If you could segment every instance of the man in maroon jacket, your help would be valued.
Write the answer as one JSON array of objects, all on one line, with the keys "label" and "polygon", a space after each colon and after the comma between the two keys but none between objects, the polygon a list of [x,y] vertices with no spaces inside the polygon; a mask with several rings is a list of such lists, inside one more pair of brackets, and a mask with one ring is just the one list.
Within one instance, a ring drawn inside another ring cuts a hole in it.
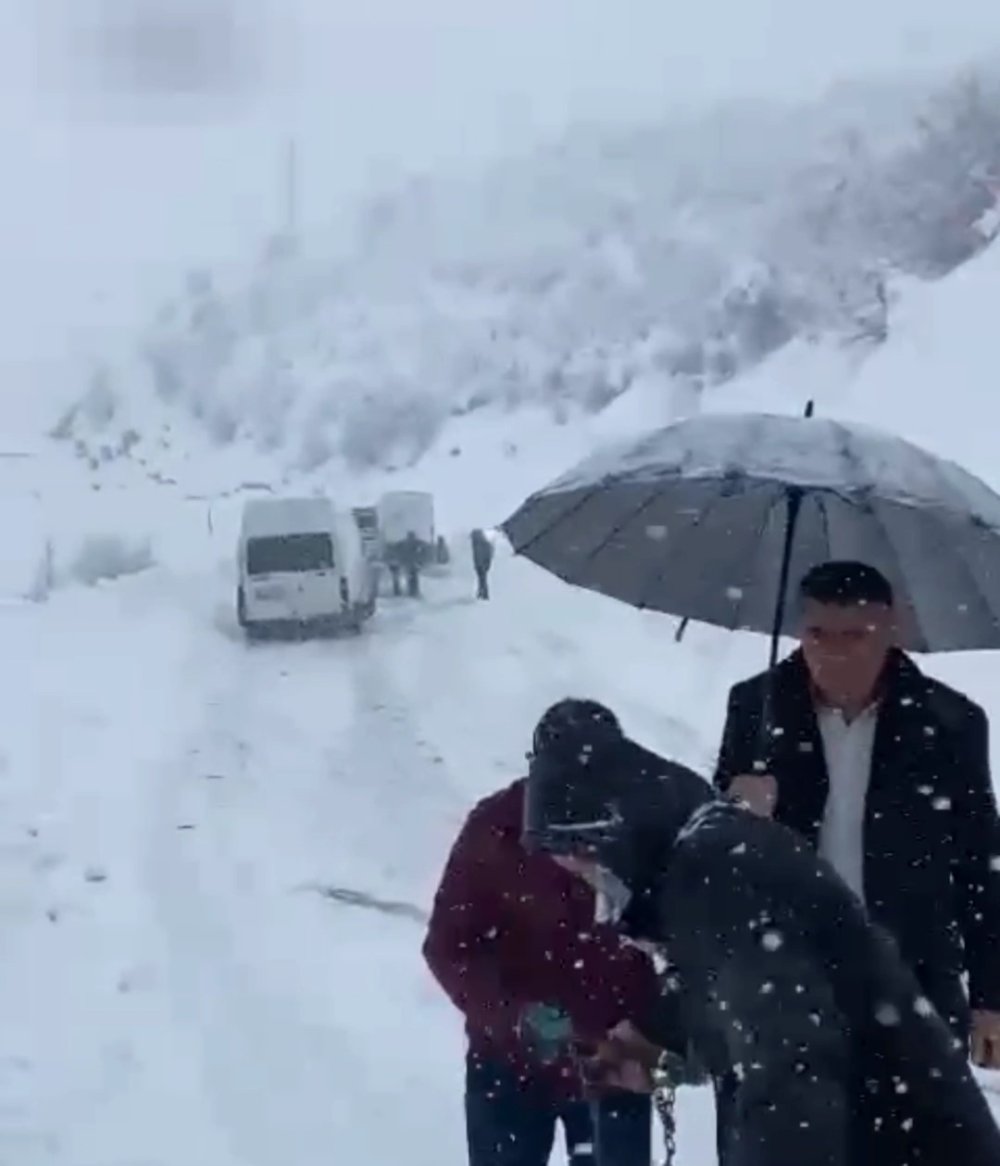
[{"label": "man in maroon jacket", "polygon": [[600,1166],[648,1166],[651,1159],[651,1117],[648,1097],[626,1092],[608,1093],[592,1108],[582,1095],[579,1073],[570,1056],[571,1040],[596,1044],[619,1022],[643,1017],[657,995],[656,975],[646,955],[623,944],[615,930],[594,923],[594,893],[544,854],[529,854],[521,845],[525,781],[520,780],[475,805],[451,851],[437,895],[423,952],[431,971],[466,1019],[468,1046],[466,1069],[466,1118],[470,1166],[546,1166],[553,1146],[557,1123],[562,1122],[572,1166],[598,1161]]}]

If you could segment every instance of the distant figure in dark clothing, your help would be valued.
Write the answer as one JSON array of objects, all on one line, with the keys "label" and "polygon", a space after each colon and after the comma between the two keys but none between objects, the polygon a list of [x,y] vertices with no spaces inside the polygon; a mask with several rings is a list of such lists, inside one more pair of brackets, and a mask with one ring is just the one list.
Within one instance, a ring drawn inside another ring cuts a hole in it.
[{"label": "distant figure in dark clothing", "polygon": [[402,593],[401,578],[405,573],[406,583],[406,594],[412,598],[420,597],[420,570],[426,559],[427,546],[410,530],[404,539],[388,545],[385,550],[385,562],[390,572],[393,596],[399,597]]},{"label": "distant figure in dark clothing", "polygon": [[476,528],[471,533],[471,540],[473,564],[477,579],[477,598],[483,600],[489,600],[488,574],[492,563],[494,552],[493,544],[482,529]]},{"label": "distant figure in dark clothing", "polygon": [[401,561],[406,574],[407,595],[412,598],[420,597],[420,570],[424,560],[424,546],[412,530],[407,533],[401,545]]}]

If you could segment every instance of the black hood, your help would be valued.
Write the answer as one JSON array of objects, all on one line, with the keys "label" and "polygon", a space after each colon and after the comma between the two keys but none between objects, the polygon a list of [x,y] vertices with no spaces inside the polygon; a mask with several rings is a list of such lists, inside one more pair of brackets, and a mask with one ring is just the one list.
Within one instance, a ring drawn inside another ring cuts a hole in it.
[{"label": "black hood", "polygon": [[[679,832],[696,809],[716,798],[711,785],[688,768],[667,760],[624,736],[610,712],[604,717],[588,716],[588,726],[559,734],[549,747],[541,747],[537,731],[526,787],[523,841],[527,849],[558,855],[589,858],[611,872],[634,893],[640,893],[664,866]],[[593,702],[578,702],[594,708]]]}]

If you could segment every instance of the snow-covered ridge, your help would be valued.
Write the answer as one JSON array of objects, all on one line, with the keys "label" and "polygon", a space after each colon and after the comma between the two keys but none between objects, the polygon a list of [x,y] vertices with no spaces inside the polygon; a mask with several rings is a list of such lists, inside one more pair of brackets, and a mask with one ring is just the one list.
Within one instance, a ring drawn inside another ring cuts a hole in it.
[{"label": "snow-covered ridge", "polygon": [[865,352],[885,340],[899,279],[938,277],[976,253],[990,236],[1000,168],[1000,69],[935,88],[917,81],[847,86],[810,107],[745,103],[623,131],[584,126],[550,147],[463,181],[420,180],[365,205],[349,244],[273,238],[243,271],[194,272],[140,338],[98,364],[79,403],[53,427],[103,482],[118,462],[190,490],[237,491],[248,481],[283,482],[422,472],[428,458],[462,458],[471,443],[490,461],[519,462],[524,439],[483,439],[519,425],[519,415],[541,418],[556,444],[630,397],[626,412],[645,411],[647,424],[688,408],[706,387],[723,384],[799,337]]}]

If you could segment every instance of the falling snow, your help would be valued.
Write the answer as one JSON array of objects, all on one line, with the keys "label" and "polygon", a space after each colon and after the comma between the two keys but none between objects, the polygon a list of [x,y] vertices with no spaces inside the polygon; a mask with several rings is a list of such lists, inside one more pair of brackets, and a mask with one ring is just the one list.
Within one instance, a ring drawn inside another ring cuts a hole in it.
[{"label": "falling snow", "polygon": [[901,1015],[898,1008],[890,1002],[883,1002],[876,1007],[875,1014],[875,1018],[879,1024],[887,1027],[891,1027],[899,1025],[901,1021]]}]

